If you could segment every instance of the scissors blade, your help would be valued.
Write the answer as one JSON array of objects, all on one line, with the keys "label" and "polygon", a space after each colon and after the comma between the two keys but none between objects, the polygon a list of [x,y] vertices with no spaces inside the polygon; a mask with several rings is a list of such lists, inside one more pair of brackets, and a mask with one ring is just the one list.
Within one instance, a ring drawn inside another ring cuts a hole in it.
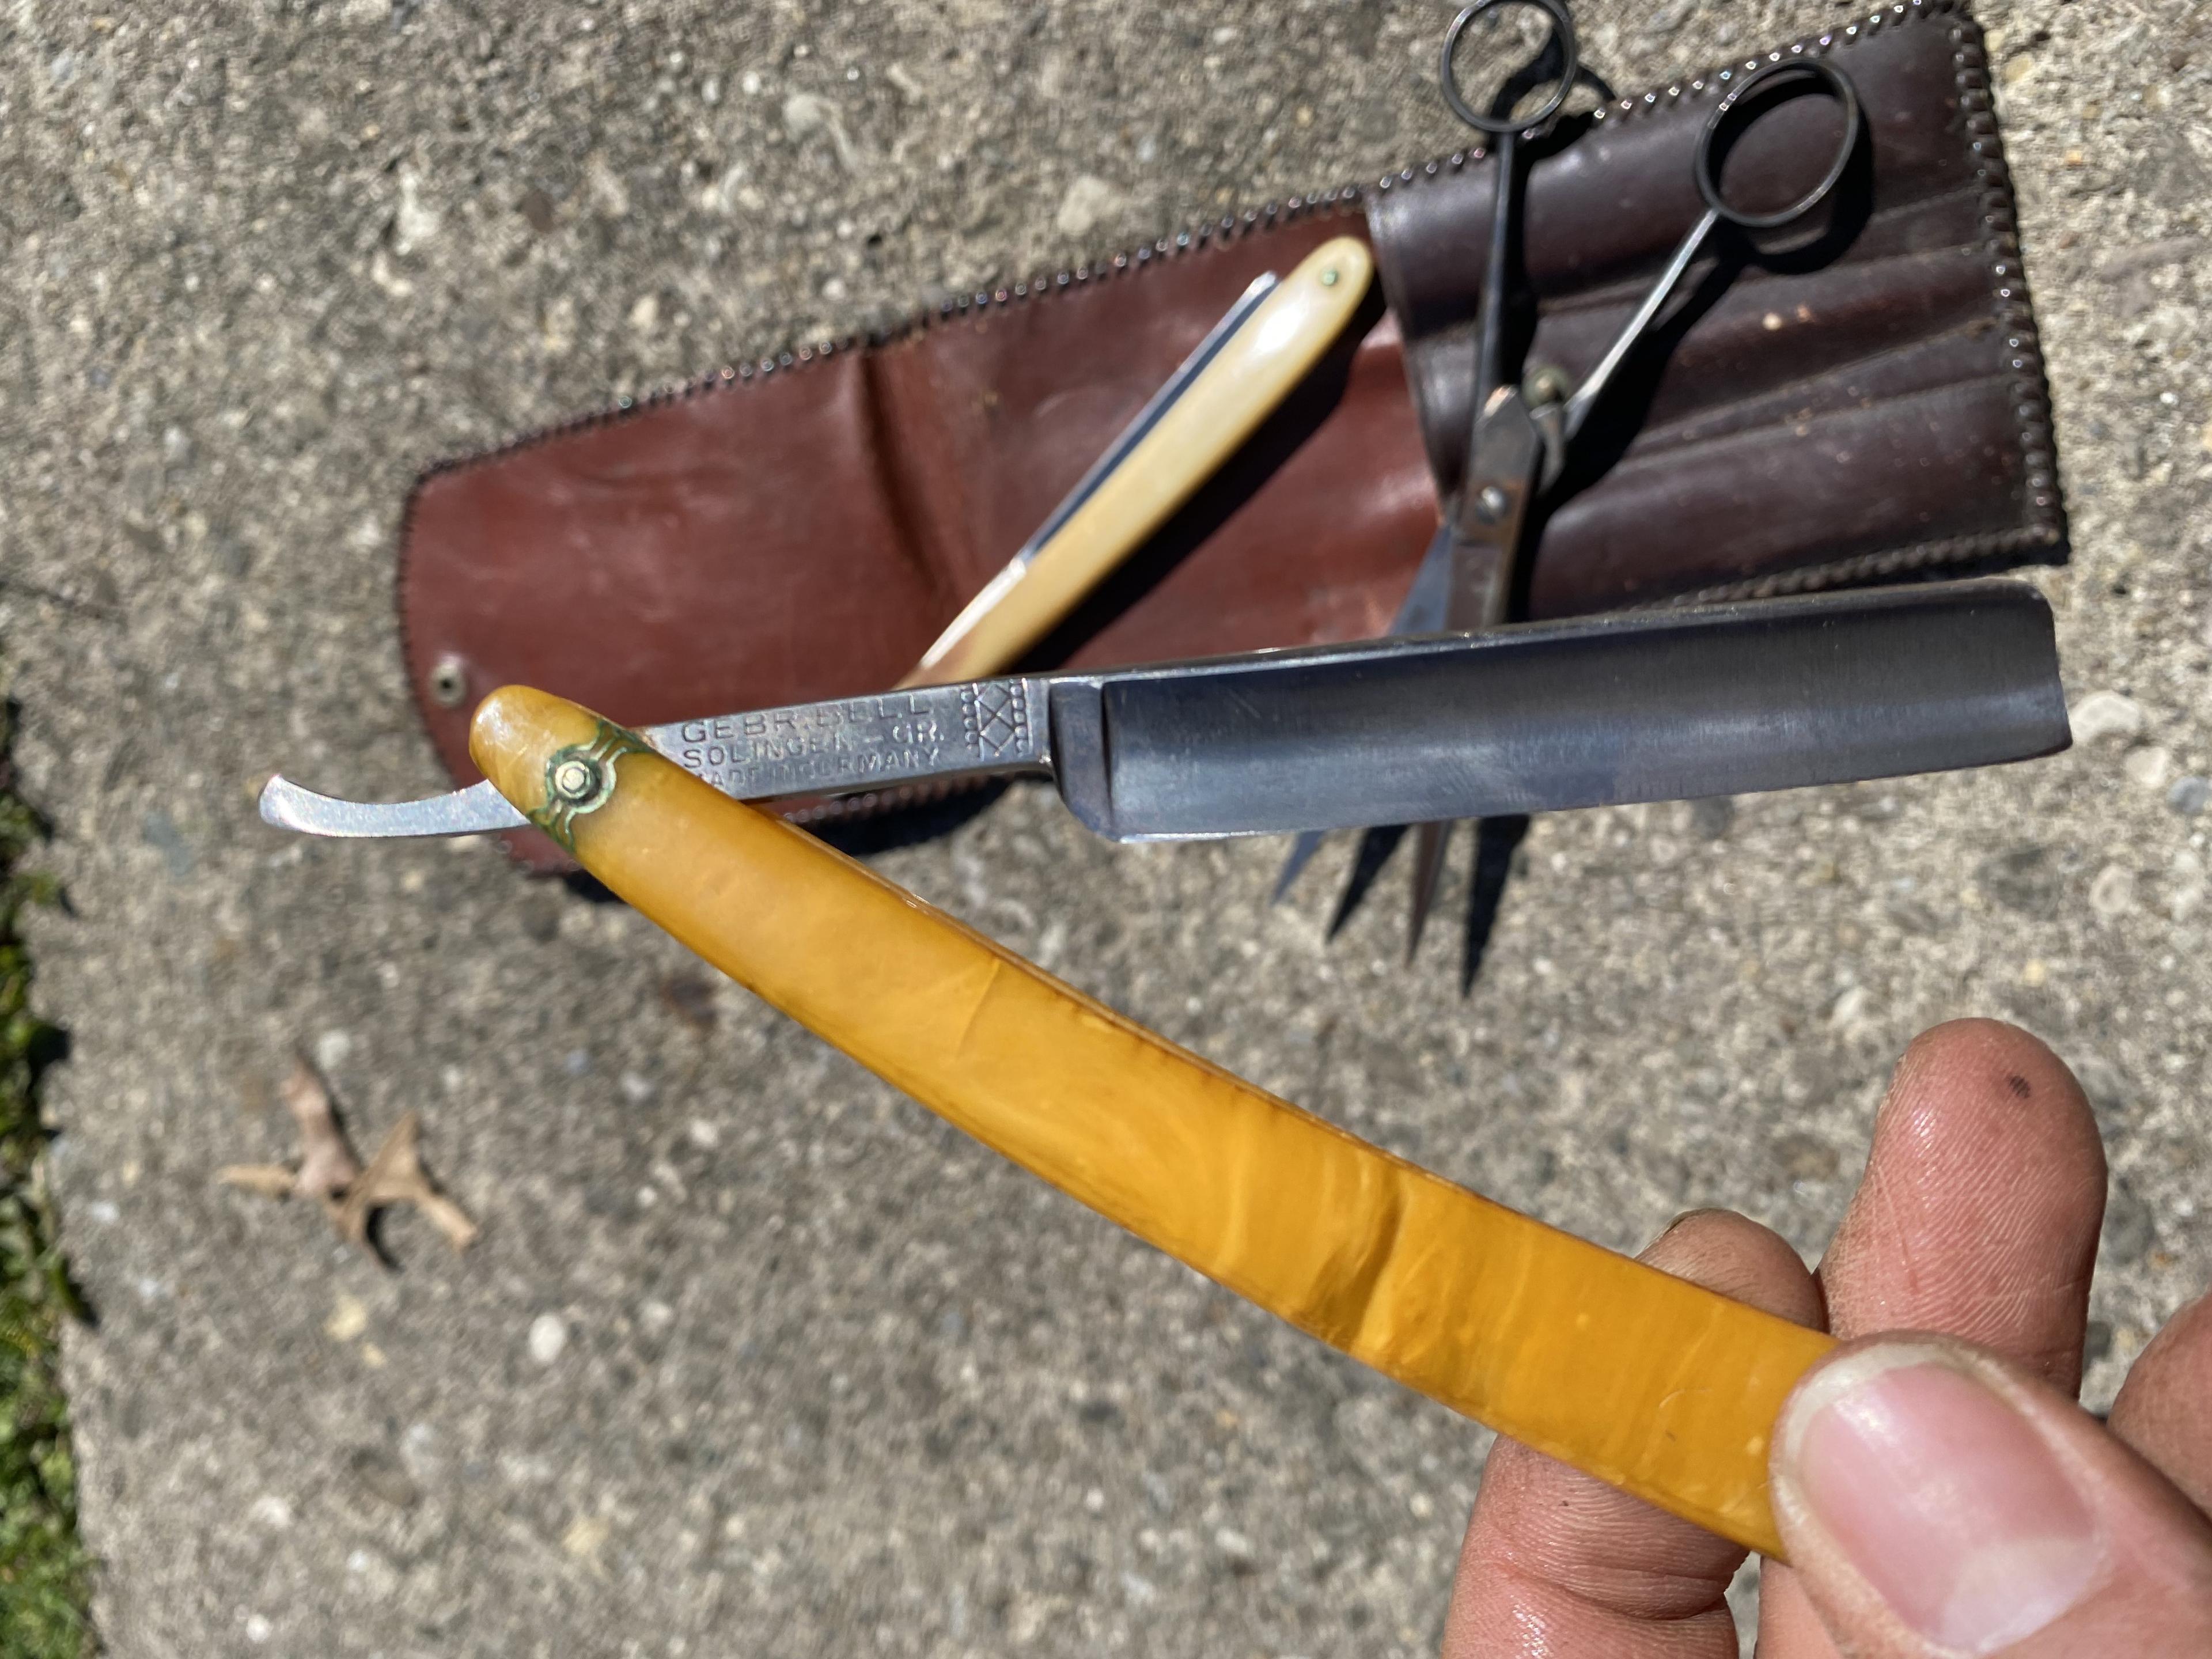
[{"label": "scissors blade", "polygon": [[1506,620],[1523,541],[1525,522],[1543,465],[1546,447],[1542,434],[1517,387],[1495,393],[1476,428],[1468,474],[1452,514],[1451,580],[1448,596],[1446,628],[1456,631],[1497,626]]},{"label": "scissors blade", "polygon": [[[1517,388],[1507,387],[1493,394],[1475,428],[1468,474],[1451,519],[1445,626],[1456,631],[1498,627],[1509,617],[1523,546],[1527,516],[1550,447]],[[1450,842],[1449,821],[1419,825],[1406,951],[1407,962],[1415,956],[1435,900]]]},{"label": "scissors blade", "polygon": [[1416,859],[1405,959],[1409,964],[1414,958],[1438,888],[1455,821],[1423,823],[1416,828]]},{"label": "scissors blade", "polygon": [[[1450,580],[1453,538],[1449,525],[1440,526],[1423,557],[1413,580],[1387,631],[1386,638],[1443,632]],[[1327,831],[1310,830],[1298,835],[1285,860],[1271,894],[1270,904],[1279,904],[1323,843]]]}]

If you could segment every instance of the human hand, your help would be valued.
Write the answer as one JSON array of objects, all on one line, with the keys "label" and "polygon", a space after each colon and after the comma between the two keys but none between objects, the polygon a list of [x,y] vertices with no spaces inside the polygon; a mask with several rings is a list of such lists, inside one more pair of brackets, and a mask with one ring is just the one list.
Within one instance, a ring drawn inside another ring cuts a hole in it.
[{"label": "human hand", "polygon": [[[1936,1028],[1906,1051],[1877,1120],[1868,1169],[1816,1277],[1773,1231],[1731,1212],[1698,1212],[1678,1221],[1644,1254],[1653,1265],[1845,1340],[1800,1383],[1778,1424],[1772,1468],[1774,1507],[1792,1565],[1763,1573],[1759,1650],[1763,1659],[1922,1659],[1959,1655],[2083,1659],[2212,1651],[2212,1299],[2186,1307],[2138,1357],[2105,1425],[2077,1407],[2088,1288],[2105,1200],[2106,1164],[2092,1115],[2070,1072],[2033,1037],[1996,1022],[1969,1021]],[[1444,1642],[1445,1658],[1735,1659],[1739,1643],[1724,1593],[1746,1552],[1516,1443],[1500,1439],[1492,1453],[1462,1552]]]}]

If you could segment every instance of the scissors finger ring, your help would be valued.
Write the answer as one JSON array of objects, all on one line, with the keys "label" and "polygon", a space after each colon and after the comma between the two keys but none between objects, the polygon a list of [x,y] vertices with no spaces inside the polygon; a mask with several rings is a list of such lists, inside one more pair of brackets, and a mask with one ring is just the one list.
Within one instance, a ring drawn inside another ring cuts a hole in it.
[{"label": "scissors finger ring", "polygon": [[[1708,208],[1719,217],[1744,229],[1770,229],[1791,222],[1808,212],[1833,190],[1846,169],[1859,141],[1863,117],[1856,93],[1849,77],[1826,61],[1795,58],[1767,64],[1736,83],[1713,109],[1700,133],[1693,161],[1695,182]],[[1717,173],[1717,146],[1721,161],[1761,112],[1751,94],[1790,81],[1810,79],[1824,82],[1840,105],[1844,114],[1844,132],[1833,159],[1820,180],[1796,201],[1774,212],[1753,213],[1733,207],[1723,197]]]},{"label": "scissors finger ring", "polygon": [[[1541,129],[1557,115],[1572,90],[1579,68],[1579,41],[1565,0],[1475,0],[1458,13],[1447,31],[1441,55],[1439,76],[1443,96],[1455,115],[1469,125],[1494,136]],[[1464,97],[1459,86],[1455,63],[1455,52],[1468,27],[1482,14],[1504,4],[1525,4],[1543,11],[1553,21],[1553,36],[1563,54],[1555,89],[1537,110],[1524,117],[1486,115]]]}]

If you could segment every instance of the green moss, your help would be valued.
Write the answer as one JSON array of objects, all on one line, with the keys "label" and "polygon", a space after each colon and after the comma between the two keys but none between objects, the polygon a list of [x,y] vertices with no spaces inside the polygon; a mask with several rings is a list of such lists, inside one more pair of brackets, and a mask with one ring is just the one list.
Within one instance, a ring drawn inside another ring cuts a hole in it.
[{"label": "green moss", "polygon": [[[59,1372],[58,1344],[63,1321],[83,1313],[56,1246],[41,1159],[46,1137],[36,1100],[40,1073],[59,1051],[59,1033],[29,1012],[32,969],[17,927],[25,905],[53,902],[52,883],[21,871],[22,859],[43,839],[43,825],[14,795],[8,770],[0,765],[0,1659],[79,1659],[95,1650],[87,1612],[90,1564],[77,1534],[75,1472]],[[5,751],[8,728],[0,723],[0,754]]]}]

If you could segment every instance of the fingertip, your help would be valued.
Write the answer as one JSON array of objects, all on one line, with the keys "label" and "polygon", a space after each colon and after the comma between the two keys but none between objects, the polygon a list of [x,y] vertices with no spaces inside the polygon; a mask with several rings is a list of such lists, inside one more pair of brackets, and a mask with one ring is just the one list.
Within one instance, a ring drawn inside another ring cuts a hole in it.
[{"label": "fingertip", "polygon": [[2077,1385],[2088,1280],[2104,1207],[2106,1164],[2093,1114],[2073,1074],[2047,1046],[2021,1029],[1996,1020],[1969,1018],[1932,1028],[1907,1048],[1877,1115],[1866,1173],[1820,1269],[1832,1327],[1840,1337],[1899,1328],[1949,1331],[2031,1366],[2068,1390]]},{"label": "fingertip", "polygon": [[2085,1095],[2069,1067],[2046,1043],[2018,1025],[1990,1018],[1966,1018],[1940,1024],[1920,1034],[1909,1044],[1896,1069],[1889,1097],[1893,1101],[1929,1091],[1960,1092],[2022,1112],[2035,1112],[2053,1120],[2062,1129],[2081,1133],[2091,1143],[2097,1139],[2094,1116]]}]

